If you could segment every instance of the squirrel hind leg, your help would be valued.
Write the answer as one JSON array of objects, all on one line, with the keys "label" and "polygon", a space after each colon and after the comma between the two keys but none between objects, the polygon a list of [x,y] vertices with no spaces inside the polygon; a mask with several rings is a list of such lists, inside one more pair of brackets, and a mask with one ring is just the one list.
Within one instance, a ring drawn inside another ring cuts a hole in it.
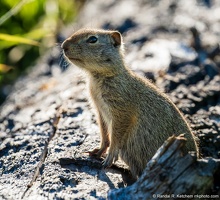
[{"label": "squirrel hind leg", "polygon": [[130,162],[128,165],[130,170],[133,177],[133,178],[137,179],[142,173],[144,169],[139,165],[137,164],[139,163],[135,163],[135,160],[134,162]]},{"label": "squirrel hind leg", "polygon": [[144,161],[142,159],[142,162],[138,160],[126,151],[122,151],[124,150],[120,151],[120,156],[123,161],[129,166],[129,169],[133,178],[137,179],[142,173],[144,169],[145,164],[141,163]]}]

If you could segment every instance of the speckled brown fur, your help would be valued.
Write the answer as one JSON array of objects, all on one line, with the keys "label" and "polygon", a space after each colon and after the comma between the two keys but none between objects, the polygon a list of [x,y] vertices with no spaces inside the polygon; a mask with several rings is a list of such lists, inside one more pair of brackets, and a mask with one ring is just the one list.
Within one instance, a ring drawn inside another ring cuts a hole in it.
[{"label": "speckled brown fur", "polygon": [[65,55],[70,61],[87,72],[91,99],[97,111],[97,116],[101,134],[101,143],[100,148],[94,149],[91,153],[99,157],[103,155],[109,146],[108,154],[104,164],[105,167],[109,166],[118,159],[118,156],[127,163],[134,177],[139,176],[144,169],[149,159],[154,155],[156,151],[168,137],[174,134],[177,135],[184,133],[187,140],[188,138],[184,151],[196,151],[198,156],[198,149],[193,136],[187,123],[177,108],[169,99],[166,95],[161,92],[151,83],[146,79],[138,76],[132,72],[125,66],[123,52],[123,46],[121,34],[116,31],[109,31],[93,29],[82,29],[75,33],[62,44]]}]

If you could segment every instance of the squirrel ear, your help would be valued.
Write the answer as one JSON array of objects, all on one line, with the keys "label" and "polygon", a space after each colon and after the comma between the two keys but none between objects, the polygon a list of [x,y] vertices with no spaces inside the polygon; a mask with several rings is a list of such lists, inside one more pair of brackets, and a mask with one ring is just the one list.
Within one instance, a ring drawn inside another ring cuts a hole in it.
[{"label": "squirrel ear", "polygon": [[111,36],[112,42],[113,40],[113,45],[116,47],[120,46],[122,42],[122,37],[120,33],[121,32],[116,31],[112,31]]}]

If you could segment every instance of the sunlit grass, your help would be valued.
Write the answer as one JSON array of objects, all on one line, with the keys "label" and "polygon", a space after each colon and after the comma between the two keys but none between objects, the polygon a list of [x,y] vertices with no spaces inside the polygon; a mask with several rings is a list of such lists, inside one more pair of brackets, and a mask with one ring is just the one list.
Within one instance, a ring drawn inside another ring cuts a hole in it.
[{"label": "sunlit grass", "polygon": [[16,78],[18,76],[30,66],[33,65],[37,58],[51,47],[55,45],[57,33],[60,32],[65,25],[73,21],[78,11],[81,2],[73,0],[1,0],[0,19],[0,104],[3,98],[2,88],[6,85],[12,83]]}]

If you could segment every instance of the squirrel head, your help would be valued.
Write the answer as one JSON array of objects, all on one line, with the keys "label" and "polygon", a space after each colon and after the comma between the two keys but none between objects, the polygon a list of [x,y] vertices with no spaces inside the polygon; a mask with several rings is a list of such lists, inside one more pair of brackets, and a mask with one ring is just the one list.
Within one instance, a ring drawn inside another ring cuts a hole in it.
[{"label": "squirrel head", "polygon": [[117,31],[104,30],[94,29],[81,29],[76,32],[71,36],[64,41],[61,46],[64,52],[65,56],[71,62],[79,67],[84,69],[88,72],[95,74],[109,75],[110,76],[118,73],[122,70],[124,66],[123,51],[123,41],[121,34]]}]

